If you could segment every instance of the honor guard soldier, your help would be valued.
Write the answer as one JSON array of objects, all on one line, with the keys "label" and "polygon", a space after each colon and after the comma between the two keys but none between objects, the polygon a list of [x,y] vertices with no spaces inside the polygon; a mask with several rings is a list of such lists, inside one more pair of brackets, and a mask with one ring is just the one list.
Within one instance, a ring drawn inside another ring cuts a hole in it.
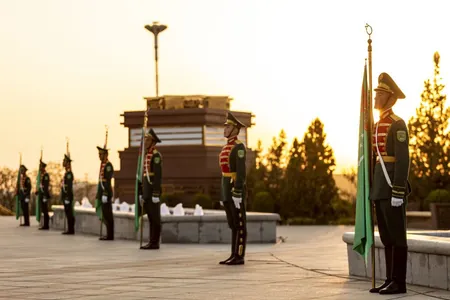
[{"label": "honor guard soldier", "polygon": [[380,110],[380,120],[374,125],[373,146],[373,155],[375,159],[373,180],[370,199],[375,202],[378,227],[380,238],[385,248],[386,280],[381,286],[371,289],[371,293],[389,294],[406,293],[407,248],[406,219],[405,210],[407,197],[411,190],[408,179],[410,161],[408,148],[409,140],[407,128],[404,120],[394,114],[392,108],[398,99],[404,99],[405,95],[390,76],[385,73],[381,73],[378,79],[378,85],[375,98],[375,109]]},{"label": "honor guard soldier", "polygon": [[24,223],[19,226],[30,226],[29,215],[29,206],[31,191],[31,182],[30,178],[26,175],[27,169],[25,165],[21,165],[20,168],[19,172],[21,172],[20,181],[17,193],[20,203],[24,218]]},{"label": "honor guard soldier", "polygon": [[97,146],[99,153],[99,158],[101,163],[98,188],[96,198],[97,199],[101,200],[102,219],[107,229],[107,235],[99,238],[101,240],[114,240],[114,222],[112,208],[112,201],[113,193],[111,184],[111,180],[113,176],[114,172],[113,165],[109,162],[108,157],[108,149]]},{"label": "honor guard soldier", "polygon": [[222,172],[221,193],[221,205],[223,205],[226,213],[228,224],[232,232],[231,245],[231,254],[229,258],[220,262],[220,264],[233,265],[239,265],[244,264],[244,260],[247,236],[245,199],[246,189],[246,148],[244,144],[237,139],[240,129],[246,127],[229,112],[224,127],[224,135],[227,139],[227,144],[223,147],[219,157],[220,168]]},{"label": "honor guard soldier", "polygon": [[38,229],[41,230],[49,230],[49,220],[48,203],[50,199],[50,190],[49,192],[50,184],[50,177],[45,168],[47,164],[40,160],[40,167],[39,165],[40,171],[40,184],[37,191],[34,193],[37,195],[40,202],[40,207],[42,212],[44,216],[44,222],[43,226]]},{"label": "honor guard soldier", "polygon": [[74,235],[74,229],[75,219],[73,209],[73,202],[74,198],[73,189],[73,183],[74,177],[71,168],[71,159],[69,155],[65,153],[63,161],[63,166],[65,169],[65,173],[62,181],[61,188],[61,200],[63,203],[68,226],[68,230],[61,233],[64,234]]},{"label": "honor guard soldier", "polygon": [[155,147],[157,143],[160,143],[161,141],[153,130],[151,129],[145,136],[144,145],[145,149],[142,182],[139,189],[139,197],[140,205],[144,207],[144,211],[148,217],[150,230],[149,235],[149,241],[147,245],[141,247],[140,249],[159,249],[160,245],[161,222],[160,203],[162,176],[162,157]]}]

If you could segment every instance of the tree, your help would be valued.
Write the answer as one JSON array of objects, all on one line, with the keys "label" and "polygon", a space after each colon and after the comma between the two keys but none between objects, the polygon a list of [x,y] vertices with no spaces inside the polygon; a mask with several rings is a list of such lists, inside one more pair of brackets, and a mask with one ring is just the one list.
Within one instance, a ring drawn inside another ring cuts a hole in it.
[{"label": "tree", "polygon": [[410,180],[412,188],[412,193],[410,197],[410,202],[418,202],[420,210],[426,209],[425,199],[430,192],[436,189],[444,187],[450,187],[449,146],[450,143],[448,130],[450,114],[449,108],[445,108],[446,95],[443,92],[444,86],[441,82],[439,65],[440,59],[439,53],[435,51],[434,58],[434,75],[433,80],[427,79],[424,83],[424,90],[421,95],[421,101],[419,106],[416,110],[416,115],[411,118],[408,125],[410,139],[411,151]]},{"label": "tree", "polygon": [[332,148],[325,143],[326,137],[323,124],[317,117],[309,127],[304,137],[304,146],[305,164],[303,170],[303,178],[304,182],[301,192],[304,198],[304,203],[309,212],[309,217],[316,219],[318,223],[327,223],[329,219],[334,217],[333,202],[339,200],[338,191],[333,176],[333,172],[335,168],[335,161]]},{"label": "tree", "polygon": [[15,200],[17,180],[18,170],[14,170],[7,168],[0,168],[0,204],[11,211],[15,211]]},{"label": "tree", "polygon": [[281,208],[280,212],[284,219],[288,219],[297,216],[302,216],[307,215],[307,206],[303,197],[304,181],[305,155],[304,144],[299,142],[297,138],[295,138],[289,152],[289,157],[282,188],[283,192],[281,202]]},{"label": "tree", "polygon": [[284,173],[285,160],[286,154],[285,154],[287,142],[286,141],[286,135],[283,129],[282,131],[281,129],[278,139],[274,137],[273,140],[272,146],[271,146],[267,155],[267,175],[268,191],[275,204],[274,211],[275,213],[279,213],[280,209],[281,196],[282,190],[282,184]]},{"label": "tree", "polygon": [[262,144],[261,140],[258,140],[257,148],[255,151],[256,158],[255,163],[251,165],[247,177],[247,184],[248,196],[247,203],[249,208],[253,209],[253,201],[258,193],[267,191],[266,181],[267,173],[267,169],[263,162],[264,158]]}]

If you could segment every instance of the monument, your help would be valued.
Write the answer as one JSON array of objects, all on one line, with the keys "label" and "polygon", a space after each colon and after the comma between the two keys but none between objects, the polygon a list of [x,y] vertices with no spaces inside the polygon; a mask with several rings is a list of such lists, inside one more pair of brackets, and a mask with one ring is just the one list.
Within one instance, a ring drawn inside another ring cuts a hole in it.
[{"label": "monument", "polygon": [[[157,146],[163,157],[163,194],[170,194],[177,193],[182,194],[182,201],[186,207],[194,207],[196,203],[192,203],[192,199],[195,194],[200,193],[209,195],[213,201],[220,201],[220,185],[221,175],[218,156],[226,140],[223,136],[223,125],[230,107],[231,98],[227,96],[185,95],[166,95],[157,97],[145,97],[148,113],[148,128],[152,127],[162,142]],[[126,111],[121,116],[125,117],[122,124],[128,129],[128,147],[119,152],[120,162],[120,170],[115,173],[115,198],[134,204],[134,194],[137,164],[141,135],[141,130],[144,118],[144,111]],[[248,147],[247,130],[253,125],[252,121],[253,113],[247,112],[231,111],[248,127],[241,130],[239,137],[247,146],[247,166],[248,170],[255,161],[255,152]]]}]

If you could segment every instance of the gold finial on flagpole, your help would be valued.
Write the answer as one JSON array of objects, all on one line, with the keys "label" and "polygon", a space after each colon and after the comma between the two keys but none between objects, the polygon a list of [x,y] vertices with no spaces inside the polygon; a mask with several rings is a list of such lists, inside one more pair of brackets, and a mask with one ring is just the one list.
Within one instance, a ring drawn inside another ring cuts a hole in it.
[{"label": "gold finial on flagpole", "polygon": [[107,149],[108,135],[108,127],[109,129],[108,125],[105,125],[106,133],[105,138],[104,149]]}]

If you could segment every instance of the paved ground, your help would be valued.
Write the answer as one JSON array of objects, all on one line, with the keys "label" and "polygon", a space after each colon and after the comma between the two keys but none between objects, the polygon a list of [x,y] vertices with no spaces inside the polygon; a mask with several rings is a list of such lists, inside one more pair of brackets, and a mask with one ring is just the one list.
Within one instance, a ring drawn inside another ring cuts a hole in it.
[{"label": "paved ground", "polygon": [[410,286],[407,295],[388,296],[374,295],[367,292],[371,285],[369,281],[348,276],[346,249],[341,237],[344,231],[351,231],[352,227],[336,226],[303,226],[279,227],[277,235],[288,236],[286,242],[275,245],[249,245],[246,264],[242,266],[221,266],[216,263],[229,255],[229,245],[195,245],[163,244],[159,251],[144,251],[138,249],[139,243],[131,241],[100,241],[94,236],[63,236],[57,231],[39,232],[36,225],[29,228],[20,228],[17,221],[9,217],[0,217],[0,299],[201,299],[278,299],[398,299],[450,299],[450,292],[414,286]]}]

